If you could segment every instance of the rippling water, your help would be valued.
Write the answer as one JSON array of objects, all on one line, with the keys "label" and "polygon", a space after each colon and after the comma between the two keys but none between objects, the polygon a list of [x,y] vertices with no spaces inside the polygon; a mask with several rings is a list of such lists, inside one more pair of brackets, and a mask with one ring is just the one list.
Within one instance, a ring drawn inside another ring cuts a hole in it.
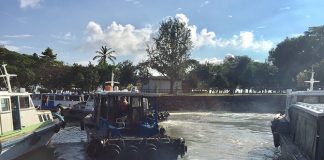
[{"label": "rippling water", "polygon": [[[181,113],[172,113],[169,120],[159,124],[166,128],[168,135],[176,137],[181,137],[185,138],[188,147],[188,151],[183,160],[217,160],[240,159],[253,160],[276,159],[278,151],[273,147],[272,136],[270,129],[270,122],[274,115],[272,114],[246,113],[211,112],[183,112]],[[89,160],[84,150],[84,143],[86,140],[86,133],[79,129],[78,123],[70,123],[66,128],[54,136],[50,144],[46,147],[44,147],[23,157],[18,160],[45,160]]]}]

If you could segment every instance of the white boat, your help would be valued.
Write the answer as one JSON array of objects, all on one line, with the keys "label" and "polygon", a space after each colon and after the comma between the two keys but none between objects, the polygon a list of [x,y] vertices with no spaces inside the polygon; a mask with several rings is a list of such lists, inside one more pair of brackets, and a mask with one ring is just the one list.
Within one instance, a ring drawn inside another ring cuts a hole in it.
[{"label": "white boat", "polygon": [[12,91],[10,83],[10,77],[17,75],[8,74],[5,66],[7,65],[2,65],[4,70],[4,75],[1,70],[0,78],[4,78],[7,90],[3,91],[0,91],[0,160],[9,160],[14,159],[21,156],[42,146],[47,145],[53,135],[59,131],[62,126],[64,126],[64,119],[60,115],[54,114],[60,118],[53,119],[51,111],[43,110],[36,110],[30,97],[31,94],[22,89],[18,92]]},{"label": "white boat", "polygon": [[33,103],[41,109],[51,110],[54,111],[57,105],[61,105],[63,108],[64,109],[69,109],[73,106],[81,102],[84,102],[84,95],[71,94],[53,93],[43,93],[39,94],[37,93],[33,93],[32,96]]},{"label": "white boat", "polygon": [[89,94],[87,101],[81,102],[72,106],[70,109],[67,109],[63,111],[63,115],[67,118],[77,119],[80,120],[84,118],[87,115],[93,112],[94,110],[94,99],[93,94]]},{"label": "white boat", "polygon": [[287,91],[286,110],[284,115],[277,115],[272,122],[271,129],[273,134],[274,142],[275,147],[280,147],[281,155],[280,159],[295,160],[324,160],[324,90],[313,90],[313,84],[320,81],[314,81],[314,73],[312,70],[312,75],[310,81],[304,81],[310,83],[310,88],[306,91],[295,91],[289,90]]}]

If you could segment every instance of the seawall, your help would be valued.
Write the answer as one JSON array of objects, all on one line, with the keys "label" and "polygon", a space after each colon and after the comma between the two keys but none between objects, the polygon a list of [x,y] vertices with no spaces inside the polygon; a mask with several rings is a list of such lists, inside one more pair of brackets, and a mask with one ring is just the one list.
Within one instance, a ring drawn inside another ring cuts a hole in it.
[{"label": "seawall", "polygon": [[158,102],[160,105],[161,110],[174,111],[221,111],[242,112],[246,112],[269,113],[274,113],[280,111],[284,111],[285,107],[286,95],[236,95],[232,96],[228,95],[229,96],[163,96],[159,98]]}]

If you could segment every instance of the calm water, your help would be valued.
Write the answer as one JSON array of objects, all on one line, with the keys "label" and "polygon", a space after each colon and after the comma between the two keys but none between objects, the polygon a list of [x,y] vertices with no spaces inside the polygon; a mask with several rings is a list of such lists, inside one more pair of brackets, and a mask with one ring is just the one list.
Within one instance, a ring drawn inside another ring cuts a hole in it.
[{"label": "calm water", "polygon": [[[253,160],[276,159],[278,152],[273,146],[272,135],[270,129],[270,122],[274,115],[272,114],[243,113],[209,112],[185,112],[181,113],[172,113],[169,120],[160,124],[167,129],[167,135],[185,138],[188,147],[188,151],[183,160],[203,160],[240,159]],[[54,136],[50,144],[46,147],[40,149],[19,159],[22,160],[85,160],[89,160],[84,150],[84,141],[86,141],[86,133],[80,130],[77,123],[70,123],[66,128]]]}]

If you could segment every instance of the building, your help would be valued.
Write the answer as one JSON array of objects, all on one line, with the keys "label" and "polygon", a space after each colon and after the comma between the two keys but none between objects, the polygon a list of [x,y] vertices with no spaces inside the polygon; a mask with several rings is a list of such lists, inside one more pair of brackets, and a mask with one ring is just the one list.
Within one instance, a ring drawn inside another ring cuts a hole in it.
[{"label": "building", "polygon": [[[148,79],[148,83],[144,84],[143,85],[141,90],[142,92],[159,93],[169,93],[170,91],[170,81],[167,77],[161,76],[153,76]],[[175,81],[174,83],[173,90],[174,88],[174,93],[181,93],[182,91],[182,81]]]}]

